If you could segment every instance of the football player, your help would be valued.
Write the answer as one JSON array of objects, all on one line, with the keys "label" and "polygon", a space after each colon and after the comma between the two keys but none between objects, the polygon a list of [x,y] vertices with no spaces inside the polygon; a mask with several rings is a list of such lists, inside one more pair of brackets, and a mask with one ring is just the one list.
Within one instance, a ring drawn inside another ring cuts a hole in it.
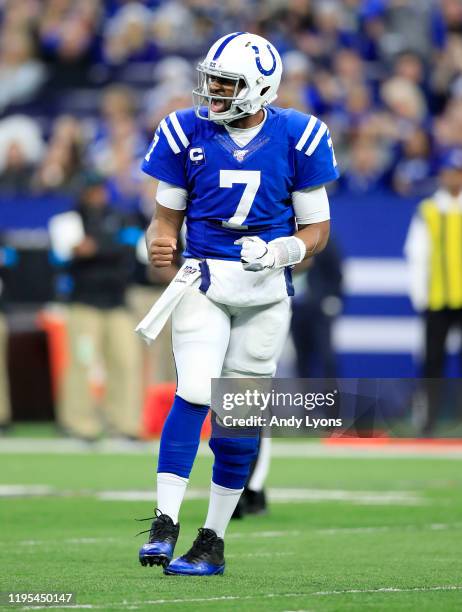
[{"label": "football player", "polygon": [[198,67],[199,83],[193,94],[194,107],[172,113],[161,121],[141,168],[158,181],[156,212],[147,233],[149,257],[155,267],[168,267],[174,261],[178,235],[185,220],[187,227],[185,264],[152,310],[136,329],[149,340],[154,338],[168,315],[173,310],[173,345],[178,377],[176,396],[162,432],[157,477],[157,507],[148,542],[138,553],[142,565],[163,565],[167,575],[216,575],[224,572],[224,534],[245,484],[258,444],[258,436],[235,438],[212,436],[210,446],[215,456],[207,517],[188,553],[172,558],[179,531],[178,515],[198,447],[201,428],[210,407],[211,379],[219,377],[272,377],[288,330],[292,294],[291,267],[323,249],[328,239],[330,214],[325,184],[339,176],[328,127],[315,117],[269,105],[276,99],[282,72],[282,61],[275,47],[264,38],[245,32],[235,32],[217,40]]}]

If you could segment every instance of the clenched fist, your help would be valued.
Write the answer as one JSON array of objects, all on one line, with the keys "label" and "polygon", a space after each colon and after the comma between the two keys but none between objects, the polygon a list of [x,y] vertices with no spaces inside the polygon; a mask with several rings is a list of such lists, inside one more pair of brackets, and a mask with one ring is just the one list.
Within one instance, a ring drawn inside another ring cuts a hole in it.
[{"label": "clenched fist", "polygon": [[150,243],[148,251],[151,264],[155,267],[161,268],[170,266],[172,263],[174,258],[174,254],[176,250],[177,240],[171,237],[158,237],[153,239]]}]

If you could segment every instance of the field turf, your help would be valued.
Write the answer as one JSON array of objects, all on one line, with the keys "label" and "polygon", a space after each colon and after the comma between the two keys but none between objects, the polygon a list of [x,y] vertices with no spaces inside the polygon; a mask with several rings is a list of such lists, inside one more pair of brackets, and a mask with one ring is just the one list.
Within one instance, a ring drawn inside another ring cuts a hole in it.
[{"label": "field turf", "polygon": [[[77,606],[72,609],[129,610],[311,611],[462,611],[462,455],[457,458],[342,455],[287,456],[301,443],[277,442],[278,452],[273,461],[269,485],[273,500],[268,515],[231,522],[226,543],[227,568],[224,577],[196,578],[163,576],[160,569],[140,567],[136,552],[146,536],[135,537],[136,532],[149,527],[149,523],[136,523],[134,519],[152,516],[153,503],[147,496],[154,483],[155,456],[150,452],[101,453],[90,449],[75,453],[0,452],[0,592],[76,592]],[[210,476],[211,456],[200,454],[189,484],[196,498],[185,501],[181,516],[181,534],[176,553],[185,552],[204,518],[207,504],[205,496]],[[22,492],[14,488],[18,485],[44,485],[43,491],[26,487]],[[131,501],[117,500],[118,493],[131,491]],[[3,604],[0,609],[23,609]],[[306,442],[314,449],[322,445]]]}]

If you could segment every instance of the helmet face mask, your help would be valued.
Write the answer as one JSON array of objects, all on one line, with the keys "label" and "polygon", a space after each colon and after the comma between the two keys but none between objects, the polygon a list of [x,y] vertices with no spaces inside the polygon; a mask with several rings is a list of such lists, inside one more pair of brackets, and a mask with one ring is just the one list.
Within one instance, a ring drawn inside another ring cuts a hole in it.
[{"label": "helmet face mask", "polygon": [[[193,99],[196,115],[201,119],[213,121],[221,124],[230,123],[242,117],[253,115],[276,98],[282,71],[282,64],[277,50],[266,40],[253,34],[238,32],[224,37],[213,44],[206,57],[197,67],[199,78],[198,87],[193,90]],[[226,81],[222,88],[229,90],[230,95],[224,95],[220,92],[211,90],[210,84],[214,81]]]},{"label": "helmet face mask", "polygon": [[[197,68],[198,74],[198,87],[193,90],[193,100],[197,116],[202,119],[214,121],[218,123],[225,123],[236,119],[247,114],[246,111],[238,108],[239,101],[243,102],[243,97],[248,89],[248,84],[244,75],[240,74],[234,74],[223,72],[218,73],[207,71],[199,64]],[[233,88],[233,94],[230,96],[225,96],[210,92],[210,83],[216,79],[230,81]],[[214,103],[217,101],[223,102],[223,111],[217,111],[213,109]]]}]

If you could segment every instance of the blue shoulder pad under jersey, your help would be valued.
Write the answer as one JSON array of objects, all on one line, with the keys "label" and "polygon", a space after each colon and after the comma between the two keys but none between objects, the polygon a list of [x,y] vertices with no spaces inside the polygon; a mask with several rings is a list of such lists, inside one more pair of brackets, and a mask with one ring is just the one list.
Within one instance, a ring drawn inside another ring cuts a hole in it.
[{"label": "blue shoulder pad under jersey", "polygon": [[190,143],[191,135],[194,129],[194,110],[187,109],[182,111],[172,112],[161,121],[156,131],[152,142],[144,158],[141,168],[144,172],[158,179],[187,189],[187,179],[185,171],[185,153]]},{"label": "blue shoulder pad under jersey", "polygon": [[339,174],[331,137],[326,124],[314,116],[311,116],[292,110],[288,120],[288,131],[293,140],[295,169],[294,186],[294,191],[310,187],[320,186],[338,178]]}]

